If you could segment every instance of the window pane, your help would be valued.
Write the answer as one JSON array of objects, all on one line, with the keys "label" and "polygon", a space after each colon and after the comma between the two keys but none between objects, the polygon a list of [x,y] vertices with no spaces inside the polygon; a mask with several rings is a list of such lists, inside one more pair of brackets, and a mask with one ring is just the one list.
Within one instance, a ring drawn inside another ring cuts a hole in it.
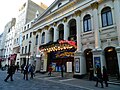
[{"label": "window pane", "polygon": [[88,31],[87,30],[87,20],[85,20],[84,23],[84,32]]},{"label": "window pane", "polygon": [[41,43],[44,43],[45,39],[45,34],[43,34],[42,37]]},{"label": "window pane", "polygon": [[102,14],[102,26],[107,26],[107,24],[106,13]]},{"label": "window pane", "polygon": [[110,12],[107,13],[108,25],[112,25],[113,24],[112,17],[112,13]]},{"label": "window pane", "polygon": [[88,31],[92,30],[91,29],[91,19],[88,19]]}]

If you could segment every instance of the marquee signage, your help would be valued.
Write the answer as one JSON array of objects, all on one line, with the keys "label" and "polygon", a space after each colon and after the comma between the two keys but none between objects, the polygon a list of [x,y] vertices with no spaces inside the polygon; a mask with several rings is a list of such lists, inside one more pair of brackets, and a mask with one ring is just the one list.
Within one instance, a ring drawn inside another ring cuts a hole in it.
[{"label": "marquee signage", "polygon": [[74,55],[75,49],[71,50],[67,50],[61,51],[51,52],[50,55],[51,60],[52,59],[63,58],[74,57]]},{"label": "marquee signage", "polygon": [[68,44],[73,46],[76,47],[76,42],[74,41],[62,40],[57,41],[60,43],[58,44],[61,44],[68,43]]}]

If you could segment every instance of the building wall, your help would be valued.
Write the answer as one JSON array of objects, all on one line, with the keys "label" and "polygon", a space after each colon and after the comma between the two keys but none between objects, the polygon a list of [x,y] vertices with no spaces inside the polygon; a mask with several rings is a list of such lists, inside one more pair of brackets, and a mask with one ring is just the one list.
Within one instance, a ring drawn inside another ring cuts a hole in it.
[{"label": "building wall", "polygon": [[[72,1],[64,6],[52,12],[47,16],[43,18],[39,18],[39,20],[35,23],[33,28],[34,30],[34,32],[36,32],[40,33],[40,37],[42,37],[42,33],[45,32],[45,43],[42,44],[44,44],[48,43],[50,40],[48,36],[49,36],[49,32],[52,27],[54,28],[54,40],[55,42],[58,38],[58,26],[61,24],[65,25],[64,26],[64,32],[65,38],[67,34],[65,31],[65,30],[69,30],[68,25],[70,20],[74,19],[76,21],[77,39],[77,50],[74,58],[79,58],[80,60],[80,72],[78,73],[75,72],[75,74],[82,75],[82,74],[86,74],[86,62],[84,54],[84,51],[87,49],[92,49],[93,55],[93,63],[94,61],[94,57],[100,57],[101,59],[101,66],[105,65],[105,57],[103,53],[104,53],[105,48],[110,47],[112,47],[111,46],[116,48],[119,67],[119,71],[120,73],[119,54],[119,42],[120,44],[119,35],[119,30],[120,26],[119,25],[120,19],[118,19],[115,17],[120,15],[120,12],[118,8],[119,6],[120,8],[120,1],[118,0],[109,0],[105,1],[101,0],[90,0],[82,1],[75,0],[77,1]],[[105,27],[102,27],[101,14],[101,10],[106,7],[110,7],[111,9],[113,21],[113,24],[109,26]],[[83,19],[85,15],[87,15],[89,14],[91,18],[91,31],[85,32],[84,33],[83,22],[84,21]],[[52,7],[54,7],[54,5],[49,6]],[[40,45],[42,45],[41,42]],[[47,15],[47,10],[46,13]],[[45,16],[44,14],[43,16]]]}]

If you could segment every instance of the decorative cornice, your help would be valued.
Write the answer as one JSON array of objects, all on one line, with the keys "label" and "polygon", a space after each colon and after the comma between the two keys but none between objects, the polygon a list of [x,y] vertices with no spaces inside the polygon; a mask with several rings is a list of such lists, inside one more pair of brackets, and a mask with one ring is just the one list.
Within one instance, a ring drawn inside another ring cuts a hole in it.
[{"label": "decorative cornice", "polygon": [[81,15],[81,11],[79,10],[77,12],[76,10],[74,14],[76,15],[74,16],[80,16]]},{"label": "decorative cornice", "polygon": [[92,9],[98,9],[98,2],[95,2],[91,4]]}]

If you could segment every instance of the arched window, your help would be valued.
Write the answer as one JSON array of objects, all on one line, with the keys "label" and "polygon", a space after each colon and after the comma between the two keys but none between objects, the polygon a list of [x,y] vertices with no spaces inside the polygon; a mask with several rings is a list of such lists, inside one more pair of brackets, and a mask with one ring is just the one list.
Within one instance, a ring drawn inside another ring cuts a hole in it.
[{"label": "arched window", "polygon": [[59,30],[59,39],[62,39],[63,41],[64,37],[64,26],[65,25],[61,24],[58,26]]},{"label": "arched window", "polygon": [[34,44],[38,45],[38,34],[36,37],[36,43]]},{"label": "arched window", "polygon": [[41,43],[42,45],[45,41],[45,32],[42,33],[42,38]]},{"label": "arched window", "polygon": [[102,23],[102,27],[104,27],[108,26],[113,25],[112,15],[111,8],[109,7],[105,7],[107,8],[102,9],[101,14]]},{"label": "arched window", "polygon": [[90,15],[86,15],[83,19],[83,23],[84,31],[85,32],[91,31],[91,19]]}]

